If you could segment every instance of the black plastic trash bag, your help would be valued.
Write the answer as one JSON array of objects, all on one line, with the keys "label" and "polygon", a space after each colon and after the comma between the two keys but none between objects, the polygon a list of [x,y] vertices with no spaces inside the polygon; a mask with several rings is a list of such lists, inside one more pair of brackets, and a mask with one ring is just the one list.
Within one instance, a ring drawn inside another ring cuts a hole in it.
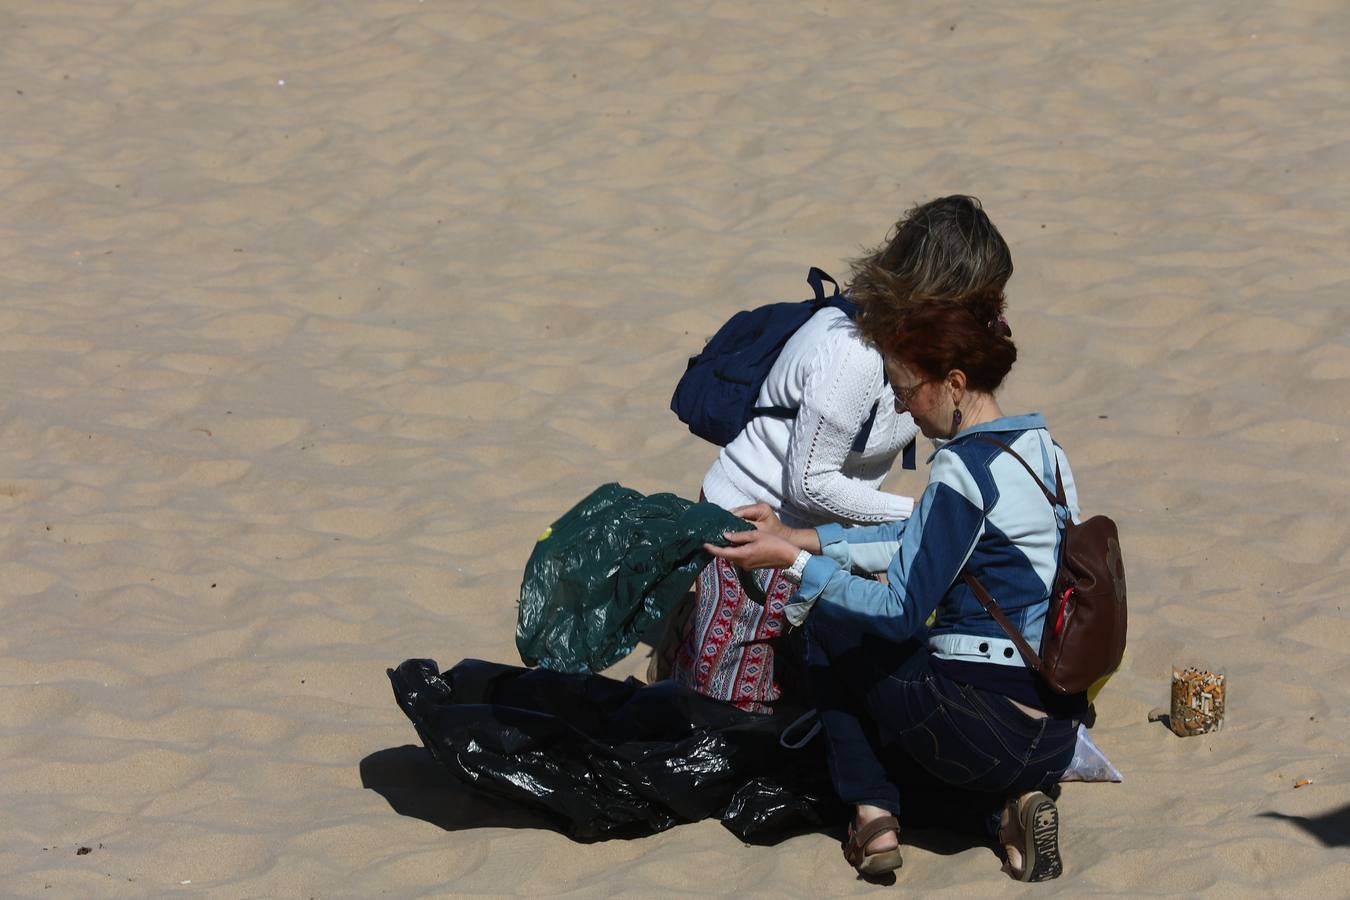
[{"label": "black plastic trash bag", "polygon": [[458,778],[479,790],[550,812],[573,840],[586,841],[653,834],[681,823],[716,817],[746,843],[771,843],[804,830],[844,821],[847,815],[830,790],[821,738],[794,749],[783,746],[779,738],[802,712],[783,710],[771,716],[747,713],[668,681],[646,686],[631,678],[622,682],[592,674],[570,674],[466,659],[442,675],[434,661],[413,659],[388,672],[398,702],[435,758]]},{"label": "black plastic trash bag", "polygon": [[688,501],[667,492],[648,496],[612,483],[602,485],[562,516],[541,537],[527,562],[521,587],[516,640],[522,662],[565,672],[601,671],[629,654],[646,631],[660,624],[689,588],[700,570],[712,559],[703,548],[704,543],[726,544],[722,533],[754,527],[713,504]]}]

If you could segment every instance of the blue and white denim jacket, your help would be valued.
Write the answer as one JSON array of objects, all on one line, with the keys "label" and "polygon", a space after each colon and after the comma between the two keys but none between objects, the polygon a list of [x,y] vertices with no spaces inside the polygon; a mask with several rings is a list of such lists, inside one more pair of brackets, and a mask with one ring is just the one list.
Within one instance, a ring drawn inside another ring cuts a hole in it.
[{"label": "blue and white denim jacket", "polygon": [[[1075,483],[1065,455],[1053,441],[1039,413],[1002,418],[966,430],[932,454],[928,486],[909,519],[880,525],[845,527],[831,523],[817,528],[823,552],[808,561],[788,617],[799,623],[812,603],[820,615],[897,642],[923,636],[929,615],[937,613],[926,639],[935,657],[963,663],[984,663],[1025,668],[1025,663],[998,623],[986,612],[959,575],[967,565],[1032,647],[1039,647],[1062,536],[1062,510],[1056,511],[1020,463],[996,446],[975,437],[984,432],[1015,449],[1053,493],[1056,460],[1064,482],[1069,514],[1076,523],[1079,515]],[[850,575],[851,570],[887,573],[886,583]]]}]

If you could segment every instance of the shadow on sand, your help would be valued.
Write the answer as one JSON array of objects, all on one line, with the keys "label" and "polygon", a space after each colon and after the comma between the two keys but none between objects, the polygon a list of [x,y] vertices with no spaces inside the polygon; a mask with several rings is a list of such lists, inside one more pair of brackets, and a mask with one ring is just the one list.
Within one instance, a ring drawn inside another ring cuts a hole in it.
[{"label": "shadow on sand", "polygon": [[1318,816],[1310,817],[1291,815],[1270,811],[1258,814],[1261,817],[1289,821],[1311,834],[1325,847],[1343,847],[1350,846],[1350,804],[1338,809],[1332,810]]},{"label": "shadow on sand", "polygon": [[478,792],[457,780],[438,763],[423,746],[405,745],[375,752],[364,758],[359,765],[362,785],[384,797],[396,813],[428,822],[448,831],[487,827],[543,829],[565,834],[561,823],[540,812]]},{"label": "shadow on sand", "polygon": [[[397,814],[422,820],[448,831],[486,828],[543,829],[566,835],[565,824],[539,811],[481,793],[462,783],[441,767],[423,746],[404,745],[377,751],[364,758],[359,765],[362,786],[380,794]],[[987,844],[941,829],[905,828],[901,843],[940,855],[952,855]],[[842,842],[844,834],[842,826],[837,829],[821,830],[816,832]],[[894,883],[894,876],[864,880],[882,884]]]}]

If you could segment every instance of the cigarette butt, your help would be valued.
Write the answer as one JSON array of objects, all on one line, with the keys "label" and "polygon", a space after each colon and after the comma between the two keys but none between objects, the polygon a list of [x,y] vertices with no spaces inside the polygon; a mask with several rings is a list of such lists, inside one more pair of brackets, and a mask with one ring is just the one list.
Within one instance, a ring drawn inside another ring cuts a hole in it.
[{"label": "cigarette butt", "polygon": [[1303,787],[1311,784],[1313,782],[1309,779],[1304,778],[1300,778],[1295,781],[1293,786],[1295,789]]}]

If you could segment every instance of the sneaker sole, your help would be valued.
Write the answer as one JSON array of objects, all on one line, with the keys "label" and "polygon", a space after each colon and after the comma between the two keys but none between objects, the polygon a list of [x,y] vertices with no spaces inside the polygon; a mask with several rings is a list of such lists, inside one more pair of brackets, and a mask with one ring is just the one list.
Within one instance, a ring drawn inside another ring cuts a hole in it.
[{"label": "sneaker sole", "polygon": [[1062,874],[1063,866],[1058,843],[1059,820],[1057,806],[1048,796],[1041,795],[1028,805],[1022,821],[1025,838],[1023,881],[1036,882],[1054,879]]}]

